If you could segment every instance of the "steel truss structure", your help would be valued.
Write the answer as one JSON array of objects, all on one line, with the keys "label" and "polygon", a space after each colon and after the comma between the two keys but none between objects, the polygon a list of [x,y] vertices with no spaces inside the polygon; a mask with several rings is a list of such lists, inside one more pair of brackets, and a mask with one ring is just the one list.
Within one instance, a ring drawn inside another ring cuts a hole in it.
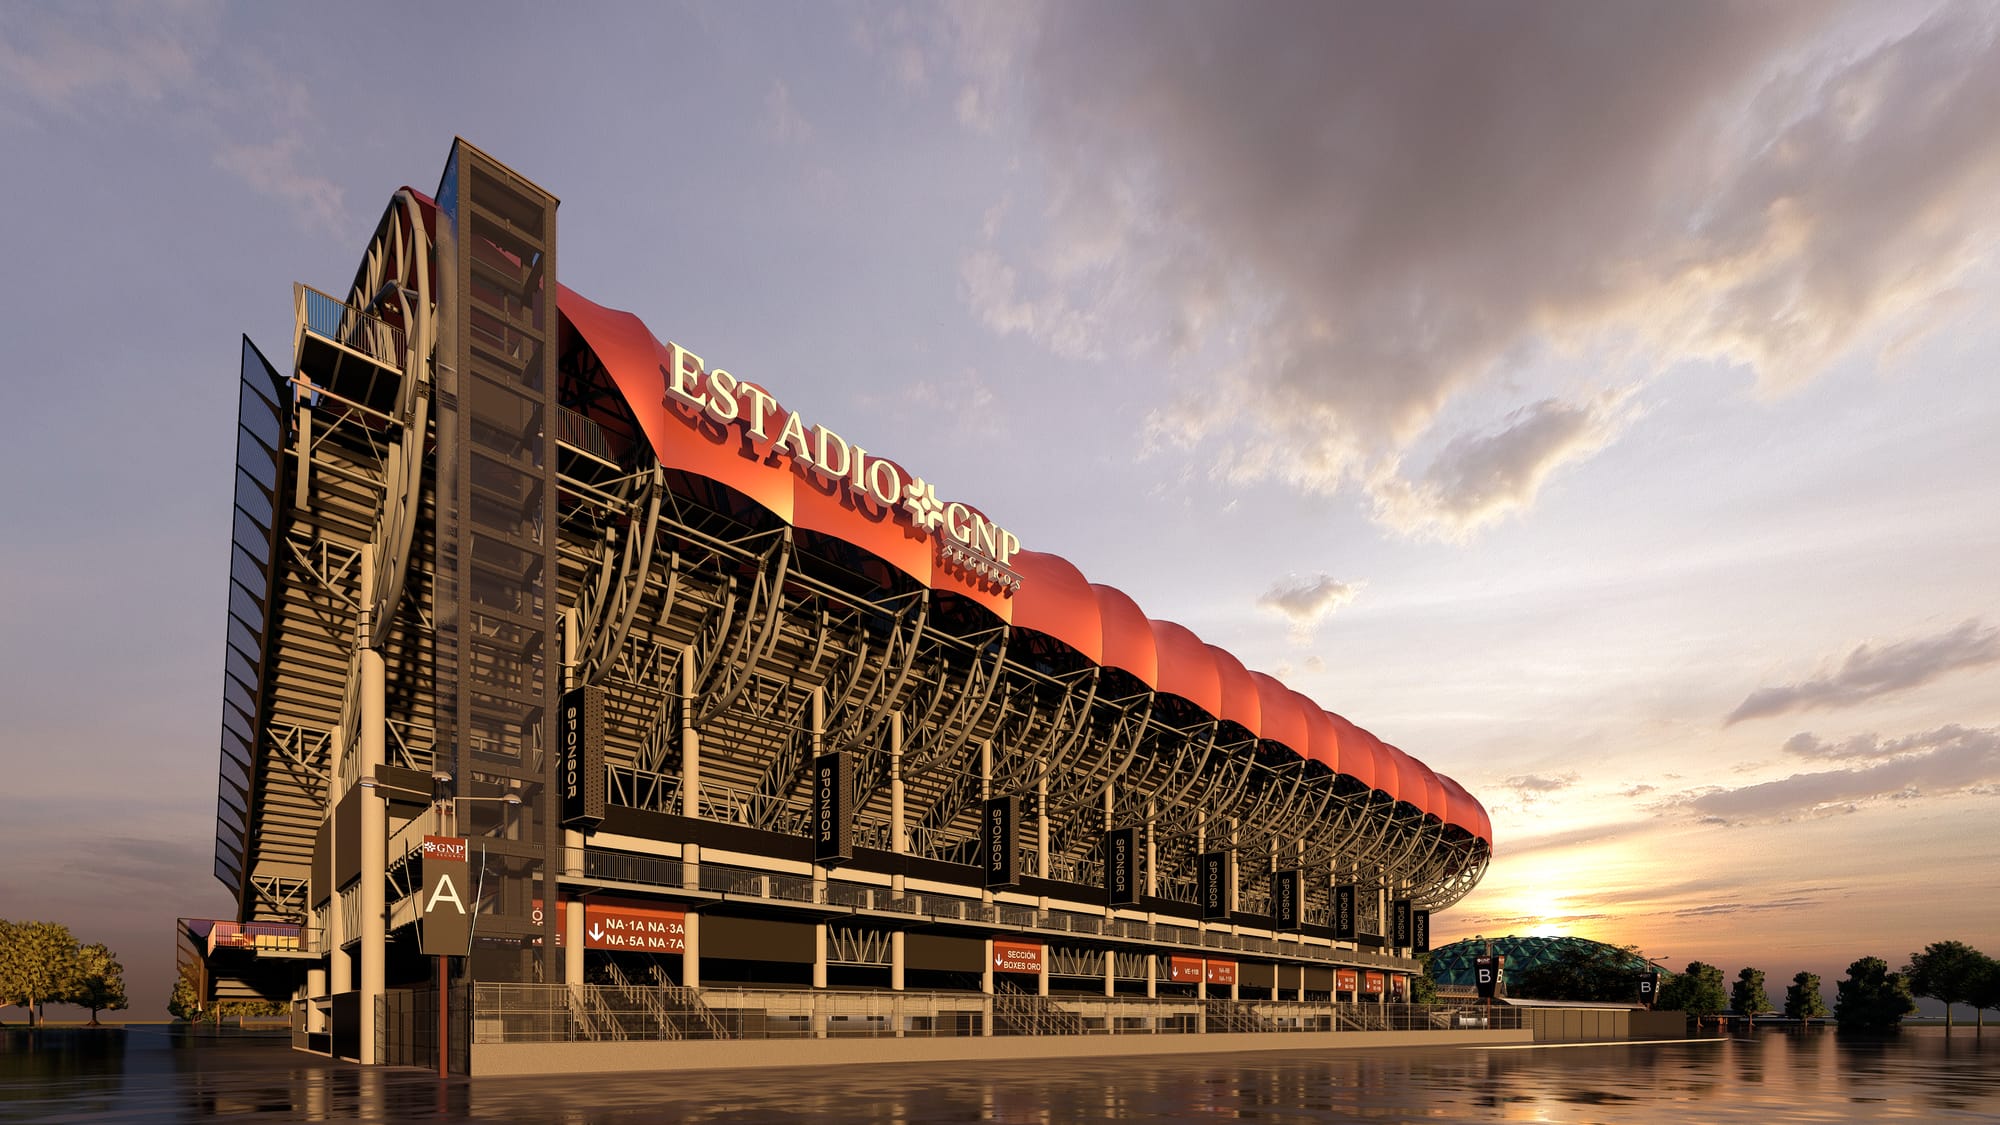
[{"label": "steel truss structure", "polygon": [[[314,933],[336,976],[367,960],[366,945],[411,916],[407,867],[421,833],[447,823],[420,798],[364,792],[384,778],[450,775],[453,798],[515,796],[521,803],[453,803],[456,829],[501,857],[480,918],[483,934],[528,943],[501,979],[560,979],[556,913],[540,909],[576,865],[555,816],[551,718],[535,699],[575,684],[605,691],[605,786],[612,807],[787,837],[807,835],[813,758],[834,751],[850,756],[857,845],[955,866],[975,863],[985,798],[1021,795],[1029,827],[1021,868],[1050,883],[1101,889],[1105,830],[1140,827],[1149,910],[1170,912],[1196,899],[1198,854],[1222,849],[1233,856],[1232,906],[1239,916],[1266,913],[1267,871],[1298,868],[1306,927],[1328,925],[1334,884],[1359,884],[1362,929],[1381,934],[1387,898],[1442,910],[1476,886],[1491,856],[1484,816],[1456,816],[1420,788],[1336,768],[996,613],[945,585],[930,587],[841,538],[788,523],[737,490],[662,462],[616,374],[555,298],[552,234],[498,203],[510,172],[460,141],[453,213],[409,188],[395,193],[344,296],[296,288],[295,363],[282,375],[244,340],[216,872],[237,898],[240,921],[297,922]],[[556,374],[553,415],[531,394],[495,406],[471,382],[474,366],[505,361],[527,387],[545,362]],[[521,492],[490,496],[473,450],[520,433]],[[520,719],[503,729],[479,719],[478,685],[506,674],[519,685]],[[885,964],[880,933],[835,927],[834,963]],[[507,534],[451,530],[501,506]],[[520,614],[489,612],[487,582],[504,582]],[[1124,950],[1110,961],[1120,976],[1146,971]],[[1107,952],[1063,951],[1103,974]],[[492,231],[469,246],[449,225]],[[481,671],[490,651],[513,662]]]}]

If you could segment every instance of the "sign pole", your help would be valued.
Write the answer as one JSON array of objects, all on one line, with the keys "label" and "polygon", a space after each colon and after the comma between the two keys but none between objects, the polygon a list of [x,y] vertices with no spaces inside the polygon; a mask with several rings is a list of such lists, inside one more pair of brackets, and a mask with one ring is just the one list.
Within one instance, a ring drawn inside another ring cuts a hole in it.
[{"label": "sign pole", "polygon": [[448,1025],[447,1008],[448,986],[448,963],[446,955],[439,955],[437,959],[438,977],[438,1076],[441,1080],[448,1078]]}]

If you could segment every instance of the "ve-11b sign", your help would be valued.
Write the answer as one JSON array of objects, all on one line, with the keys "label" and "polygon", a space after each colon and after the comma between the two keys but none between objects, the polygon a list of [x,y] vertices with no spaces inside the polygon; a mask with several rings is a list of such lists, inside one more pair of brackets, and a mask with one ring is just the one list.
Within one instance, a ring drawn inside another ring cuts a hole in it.
[{"label": "ve-11b sign", "polygon": [[607,900],[587,900],[585,904],[584,945],[586,949],[636,951],[658,953],[681,953],[685,951],[685,911]]}]

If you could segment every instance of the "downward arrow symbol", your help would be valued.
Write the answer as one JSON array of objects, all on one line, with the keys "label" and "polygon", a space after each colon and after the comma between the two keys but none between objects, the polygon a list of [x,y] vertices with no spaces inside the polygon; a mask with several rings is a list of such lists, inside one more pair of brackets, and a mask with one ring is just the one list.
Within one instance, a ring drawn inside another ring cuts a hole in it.
[{"label": "downward arrow symbol", "polygon": [[593,940],[602,940],[603,934],[597,924],[593,923],[587,935]]}]

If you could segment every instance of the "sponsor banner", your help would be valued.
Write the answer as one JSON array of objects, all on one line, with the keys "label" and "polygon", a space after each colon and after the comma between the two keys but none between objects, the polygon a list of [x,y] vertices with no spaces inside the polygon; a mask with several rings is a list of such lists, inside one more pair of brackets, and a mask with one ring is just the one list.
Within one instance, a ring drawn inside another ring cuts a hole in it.
[{"label": "sponsor banner", "polygon": [[1392,903],[1392,945],[1399,948],[1406,948],[1412,945],[1412,901],[1408,899],[1394,899]]},{"label": "sponsor banner", "polygon": [[847,755],[837,751],[818,755],[814,760],[812,813],[815,862],[826,867],[851,860],[853,855],[851,812],[849,806],[853,789],[851,782],[851,762]]},{"label": "sponsor banner", "polygon": [[1335,970],[1335,991],[1353,994],[1359,989],[1359,974],[1357,970],[1341,968]]},{"label": "sponsor banner", "polygon": [[1504,957],[1497,955],[1481,955],[1474,957],[1475,981],[1478,996],[1483,999],[1491,999],[1495,997],[1504,964]]},{"label": "sponsor banner", "polygon": [[1296,869],[1272,871],[1270,889],[1271,920],[1273,929],[1296,931],[1302,927],[1299,906],[1300,871]]},{"label": "sponsor banner", "polygon": [[473,888],[469,876],[468,847],[466,838],[425,835],[421,855],[422,886],[420,892],[420,948],[424,956],[466,956],[471,939]]},{"label": "sponsor banner", "polygon": [[1138,850],[1140,832],[1136,826],[1109,830],[1104,836],[1105,862],[1105,887],[1108,906],[1135,906],[1141,903],[1141,895]]},{"label": "sponsor banner", "polygon": [[591,898],[586,900],[583,937],[585,949],[638,951],[657,953],[682,953],[685,949],[685,910],[615,900]]},{"label": "sponsor banner", "polygon": [[1379,996],[1383,994],[1386,983],[1386,974],[1370,971],[1365,973],[1363,982],[1365,991],[1369,995]]},{"label": "sponsor banner", "polygon": [[1200,958],[1180,956],[1170,956],[1169,961],[1169,980],[1180,983],[1199,983],[1205,979],[1204,961]]},{"label": "sponsor banner", "polygon": [[1650,970],[1640,973],[1639,978],[1639,998],[1640,1002],[1650,1007],[1655,1002],[1658,990],[1659,972]]},{"label": "sponsor banner", "polygon": [[1357,887],[1352,884],[1339,884],[1334,887],[1332,923],[1334,941],[1354,941],[1357,936]]},{"label": "sponsor banner", "polygon": [[1203,852],[1198,859],[1198,899],[1200,907],[1200,917],[1204,920],[1222,919],[1228,917],[1227,862],[1227,853],[1222,851]]},{"label": "sponsor banner", "polygon": [[1430,951],[1430,910],[1416,910],[1412,912],[1411,945],[1413,953],[1422,954]]},{"label": "sponsor banner", "polygon": [[1232,960],[1206,960],[1206,983],[1213,985],[1233,985],[1237,983],[1237,963]]},{"label": "sponsor banner", "polygon": [[559,741],[560,823],[563,828],[593,831],[605,816],[604,716],[605,693],[602,687],[584,686],[565,692],[561,699],[559,715]]},{"label": "sponsor banner", "polygon": [[993,953],[993,967],[996,972],[1038,974],[1042,971],[1044,960],[1044,947],[1041,942],[995,938],[992,945]]},{"label": "sponsor banner", "polygon": [[1014,796],[990,798],[985,805],[981,836],[985,885],[990,888],[1005,888],[1017,886],[1020,880],[1019,861],[1020,846],[1019,837],[1021,823],[1019,798]]}]

